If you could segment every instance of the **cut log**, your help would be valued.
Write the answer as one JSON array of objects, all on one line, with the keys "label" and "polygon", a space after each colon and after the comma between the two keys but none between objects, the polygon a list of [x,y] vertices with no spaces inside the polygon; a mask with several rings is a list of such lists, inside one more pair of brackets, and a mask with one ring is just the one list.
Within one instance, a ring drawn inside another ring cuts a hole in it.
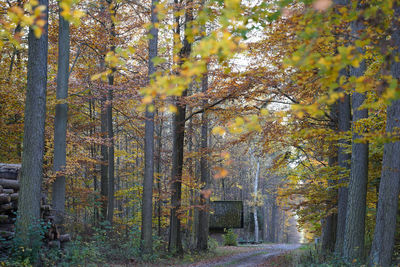
[{"label": "cut log", "polygon": [[8,189],[4,188],[3,191],[3,193],[9,194],[13,194],[14,193],[14,189]]},{"label": "cut log", "polygon": [[11,196],[9,194],[1,193],[0,196],[0,204],[9,203],[11,200]]},{"label": "cut log", "polygon": [[0,224],[0,231],[14,231],[15,229],[15,225],[12,223],[2,223],[4,224]]},{"label": "cut log", "polygon": [[16,180],[18,179],[19,169],[20,171],[21,165],[19,164],[6,164],[0,163],[0,178],[2,178]]},{"label": "cut log", "polygon": [[17,201],[18,199],[18,193],[12,193],[11,195],[10,193],[11,201]]},{"label": "cut log", "polygon": [[59,239],[61,243],[62,241],[62,243],[65,242],[70,242],[71,240],[71,238],[69,234],[63,234],[65,235],[60,235]]},{"label": "cut log", "polygon": [[13,209],[13,207],[12,203],[8,203],[0,205],[0,212],[3,212],[8,211]]},{"label": "cut log", "polygon": [[1,178],[0,181],[0,185],[2,185],[4,189],[5,188],[10,188],[16,190],[20,189],[19,188],[19,182],[17,180],[5,179]]},{"label": "cut log", "polygon": [[60,233],[56,225],[54,224],[52,224],[49,230],[45,235],[45,237],[49,240],[58,240],[60,236]]},{"label": "cut log", "polygon": [[51,240],[53,241],[49,241],[48,244],[50,248],[55,248],[60,249],[61,245],[59,240]]},{"label": "cut log", "polygon": [[46,211],[50,211],[51,210],[51,206],[49,205],[42,205],[41,208],[41,210]]},{"label": "cut log", "polygon": [[0,193],[3,193],[3,188],[0,184]]},{"label": "cut log", "polygon": [[13,237],[14,236],[14,232],[10,231],[4,231],[0,230],[0,235],[3,239],[4,238],[8,239]]},{"label": "cut log", "polygon": [[55,216],[51,215],[48,216],[44,215],[43,216],[43,220],[47,222],[53,223],[55,219]]}]

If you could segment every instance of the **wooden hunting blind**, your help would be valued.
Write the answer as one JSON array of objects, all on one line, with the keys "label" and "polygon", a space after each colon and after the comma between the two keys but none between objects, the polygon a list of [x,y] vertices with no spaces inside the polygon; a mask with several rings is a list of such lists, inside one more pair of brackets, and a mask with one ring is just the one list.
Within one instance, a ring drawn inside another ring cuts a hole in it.
[{"label": "wooden hunting blind", "polygon": [[209,221],[209,230],[220,230],[232,228],[243,228],[243,201],[214,201],[210,203],[211,211]]}]

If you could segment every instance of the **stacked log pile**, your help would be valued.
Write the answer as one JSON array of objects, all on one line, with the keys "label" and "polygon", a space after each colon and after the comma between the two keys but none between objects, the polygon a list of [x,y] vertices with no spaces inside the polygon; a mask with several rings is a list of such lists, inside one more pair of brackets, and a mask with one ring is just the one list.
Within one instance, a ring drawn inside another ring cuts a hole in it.
[{"label": "stacked log pile", "polygon": [[[5,249],[8,242],[2,242],[12,239],[15,233],[15,226],[17,207],[18,207],[19,185],[18,176],[21,165],[19,164],[4,164],[0,163],[0,250]],[[54,219],[53,213],[50,205],[47,204],[45,197],[42,197],[41,204],[41,220],[50,227],[45,235],[45,240],[48,245],[52,247],[60,247],[62,243],[70,241],[70,236],[67,234],[61,235],[57,226],[53,223]]]},{"label": "stacked log pile", "polygon": [[11,239],[14,235],[15,229],[14,223],[15,223],[17,207],[18,199],[18,192],[19,188],[18,177],[18,173],[20,169],[20,164],[0,164],[0,236],[3,240],[7,240]]}]

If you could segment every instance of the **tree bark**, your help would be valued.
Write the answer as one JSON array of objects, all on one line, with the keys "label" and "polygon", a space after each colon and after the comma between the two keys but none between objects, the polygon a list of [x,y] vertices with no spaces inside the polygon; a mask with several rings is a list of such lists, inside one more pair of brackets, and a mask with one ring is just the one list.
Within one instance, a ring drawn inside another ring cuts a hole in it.
[{"label": "tree bark", "polygon": [[[182,169],[183,165],[184,149],[184,143],[186,111],[186,104],[178,100],[183,100],[187,94],[187,88],[182,94],[182,96],[176,99],[177,112],[174,114],[173,123],[173,142],[172,165],[171,177],[172,181],[171,188],[172,193],[171,200],[170,228],[169,237],[169,242],[168,251],[175,253],[182,254],[183,252],[181,236],[181,226],[178,212],[181,206]],[[185,33],[185,36],[182,47],[179,54],[179,65],[181,67],[190,54],[191,50],[191,45]],[[186,29],[193,19],[192,9],[191,5],[192,1],[191,0],[186,3],[187,7],[185,15],[185,27]],[[176,34],[180,35],[179,17],[176,17],[177,25]],[[174,4],[178,5],[177,0]]]},{"label": "tree bark", "polygon": [[[113,90],[112,86],[114,85],[114,74],[116,70],[115,68],[111,68],[111,73],[108,77],[108,83],[109,87],[107,91],[107,98],[108,102],[106,111],[107,123],[107,134],[109,142],[108,151],[108,167],[107,171],[108,177],[108,190],[107,195],[108,199],[107,208],[107,220],[112,226],[113,220],[115,196],[114,198],[115,174],[115,169],[114,152],[115,146],[114,141],[113,118]],[[107,0],[109,7],[110,39],[111,47],[111,51],[115,52],[114,38],[116,37],[115,24],[111,16],[115,16],[115,6],[112,5],[113,0]]]},{"label": "tree bark", "polygon": [[159,127],[157,143],[157,157],[156,172],[158,176],[157,179],[157,187],[158,195],[157,206],[158,226],[158,235],[160,238],[161,234],[161,218],[162,214],[161,191],[161,179],[162,177],[161,172],[162,160],[161,162],[162,142],[163,122],[163,117],[162,113],[160,116],[159,123],[158,127]]},{"label": "tree bark", "polygon": [[[393,252],[396,229],[396,216],[398,209],[398,205],[400,189],[400,141],[393,141],[384,144],[384,151],[380,184],[379,189],[379,195],[374,235],[369,262],[370,266],[380,266],[385,267],[391,265],[391,259]],[[400,55],[400,23],[398,19],[400,18],[400,7],[396,1],[394,4],[394,16],[392,24],[393,32],[392,36],[393,46],[391,73],[393,77],[400,81],[400,63],[395,58]],[[386,131],[388,134],[393,133],[395,136],[400,126],[400,100],[394,100],[387,108],[387,114]]]},{"label": "tree bark", "polygon": [[[337,220],[336,232],[335,251],[336,254],[341,255],[343,251],[343,247],[345,231],[345,226],[347,209],[348,199],[348,182],[350,178],[346,177],[339,180],[340,185],[338,189]],[[351,117],[350,98],[349,94],[345,94],[344,97],[338,100],[338,129],[339,133],[346,132],[350,130]],[[344,170],[338,174],[343,176],[345,173],[350,172],[350,166],[351,154],[345,152],[345,146],[349,146],[351,144],[343,139],[338,142],[338,166]],[[334,4],[337,5],[345,6],[349,5],[349,0],[334,0]],[[340,72],[340,76],[348,76],[347,70],[343,68]]]},{"label": "tree bark", "polygon": [[[145,144],[144,153],[145,151],[145,165],[143,185],[142,223],[141,238],[142,240],[142,253],[147,254],[151,254],[152,250],[152,206],[154,171],[154,111],[149,110],[154,107],[154,101],[146,107],[145,136],[144,140]],[[156,10],[156,6],[159,0],[152,0],[151,5],[151,19],[152,27],[150,30],[149,48],[148,67],[148,72],[149,82],[156,71],[156,67],[153,62],[153,59],[157,57],[158,35],[158,30],[154,24],[158,22]]]},{"label": "tree bark", "polygon": [[259,241],[259,232],[257,212],[257,201],[258,183],[259,178],[260,166],[259,159],[257,159],[256,173],[255,177],[254,188],[254,202],[255,200],[254,207],[254,213],[253,211],[254,217],[254,228],[255,242],[258,243]]},{"label": "tree bark", "polygon": [[56,103],[56,110],[54,132],[54,158],[53,167],[56,174],[56,179],[52,186],[52,203],[55,214],[55,224],[62,224],[64,220],[63,221],[65,210],[65,176],[62,172],[66,166],[66,139],[68,110],[68,105],[66,102],[68,95],[69,66],[70,44],[70,37],[69,22],[64,19],[61,15],[62,10],[60,6],[59,15],[59,34],[58,43],[59,41],[57,80],[57,88],[56,97],[58,101],[65,101],[65,103]]},{"label": "tree bark", "polygon": [[101,135],[103,140],[103,144],[101,144],[101,148],[100,150],[102,162],[100,172],[101,172],[100,189],[100,194],[102,199],[101,202],[101,221],[103,221],[107,218],[108,196],[108,151],[107,146],[108,145],[104,144],[106,138],[107,130],[107,117],[105,104],[106,102],[106,97],[103,92],[103,95],[101,101],[101,112],[100,116],[101,124]]},{"label": "tree bark", "polygon": [[[204,251],[208,249],[209,220],[209,213],[208,208],[209,202],[209,198],[205,198],[203,194],[200,194],[200,203],[199,203],[202,208],[198,210],[197,239],[197,250]],[[209,190],[209,171],[207,158],[208,140],[208,126],[207,113],[203,111],[201,121],[201,133],[200,146],[201,150],[200,167],[200,181],[203,185],[202,190]],[[208,89],[208,73],[205,73],[202,79],[202,92],[206,93]],[[202,105],[206,106],[208,102],[205,98]]]},{"label": "tree bark", "polygon": [[[335,246],[336,232],[337,214],[331,212],[326,218],[322,220],[321,248],[325,251],[333,251]],[[331,105],[330,120],[330,127],[334,132],[338,132],[338,102]],[[330,154],[328,159],[328,163],[329,167],[334,168],[337,164],[338,161],[336,144],[332,142],[330,146]],[[335,202],[335,198],[337,197],[337,191],[336,189],[332,192],[328,192],[332,202]],[[336,182],[332,180],[328,180],[328,185],[333,186]],[[327,209],[332,209],[333,207],[328,205]]]},{"label": "tree bark", "polygon": [[47,74],[48,34],[48,0],[39,0],[38,3],[46,7],[41,18],[46,22],[43,33],[40,38],[36,38],[32,29],[29,29],[28,40],[28,60],[27,87],[25,107],[25,113],[24,134],[22,164],[20,182],[21,186],[20,191],[20,197],[18,203],[17,235],[23,243],[23,246],[30,247],[34,245],[40,246],[41,240],[39,232],[31,232],[31,226],[39,226],[40,212],[41,187],[43,172],[44,136],[45,128],[46,106]]},{"label": "tree bark", "polygon": [[[341,255],[343,251],[343,247],[345,231],[345,226],[347,209],[348,197],[348,177],[339,180],[340,185],[338,189],[338,202],[337,225],[336,235],[335,250],[335,254]],[[350,103],[350,99],[349,95],[345,94],[343,98],[339,100],[338,121],[338,129],[340,133],[346,132],[350,130],[351,114]],[[350,145],[348,141],[344,140],[339,140],[338,153],[338,163],[340,168],[345,169],[339,173],[341,175],[345,175],[345,173],[350,172],[350,166],[351,154],[345,152],[345,146]]]},{"label": "tree bark", "polygon": [[[348,192],[348,202],[345,229],[344,250],[343,252],[344,258],[351,263],[354,259],[358,260],[362,259],[364,250],[365,214],[366,216],[366,199],[368,175],[368,143],[360,143],[358,139],[362,137],[359,133],[355,132],[357,123],[362,119],[368,118],[368,109],[360,109],[360,107],[366,99],[365,94],[359,93],[354,91],[352,98],[353,120],[353,132],[351,164],[351,174]],[[363,60],[358,68],[350,67],[350,76],[360,77],[364,74],[366,67],[365,61]],[[357,36],[364,27],[361,21],[356,21],[352,23],[352,35]],[[360,49],[359,53],[364,53]]]}]

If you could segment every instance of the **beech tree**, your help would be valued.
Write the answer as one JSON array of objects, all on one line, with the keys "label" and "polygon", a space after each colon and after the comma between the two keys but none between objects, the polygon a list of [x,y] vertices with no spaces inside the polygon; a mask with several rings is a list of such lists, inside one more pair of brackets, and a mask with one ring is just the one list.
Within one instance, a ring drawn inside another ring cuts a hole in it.
[{"label": "beech tree", "polygon": [[[186,111],[186,105],[183,100],[186,95],[187,97],[187,89],[182,92],[181,96],[177,98],[175,103],[177,108],[176,112],[173,117],[172,127],[173,127],[173,149],[172,153],[171,188],[172,193],[171,200],[172,210],[171,208],[170,222],[169,243],[168,247],[169,251],[181,254],[182,252],[181,225],[179,214],[179,209],[181,205],[182,172],[184,156],[184,141],[185,133]],[[193,12],[192,1],[188,1],[185,8],[184,29],[184,38],[182,46],[179,52],[179,60],[178,65],[181,67],[188,58],[191,52],[192,46],[188,36],[193,18]],[[180,36],[180,16],[176,16],[176,21],[177,25],[176,32],[177,36]],[[174,3],[178,4],[177,1]]]},{"label": "beech tree", "polygon": [[[384,150],[381,177],[379,188],[379,194],[375,229],[370,256],[370,266],[391,266],[391,260],[393,252],[396,229],[396,219],[398,211],[398,206],[400,187],[400,159],[398,155],[400,154],[400,141],[395,140],[391,140],[384,145]],[[393,49],[390,59],[391,63],[391,74],[393,78],[399,81],[400,77],[400,62],[396,59],[400,54],[400,6],[396,1],[394,4],[394,14],[392,20],[392,33],[391,37]],[[390,101],[387,108],[386,132],[390,139],[397,133],[400,128],[400,99]]]},{"label": "beech tree", "polygon": [[[52,203],[56,214],[55,218],[55,222],[60,225],[63,221],[63,217],[65,212],[65,174],[62,173],[66,166],[66,141],[68,109],[68,103],[56,103],[56,111],[54,129],[54,170],[56,173],[56,179],[53,184],[52,199]],[[59,45],[58,56],[57,83],[57,101],[67,101],[68,93],[69,67],[70,42],[69,23],[62,15],[62,9],[60,6],[59,15],[59,26],[58,47]]]},{"label": "beech tree", "polygon": [[[145,165],[143,183],[143,194],[142,217],[142,223],[141,238],[143,242],[142,247],[142,252],[149,255],[152,251],[152,218],[153,207],[152,203],[153,199],[154,160],[154,109],[154,102],[146,106],[145,136],[144,139],[145,149],[144,147],[145,159]],[[156,67],[154,61],[157,56],[158,36],[158,30],[155,25],[158,21],[156,9],[158,1],[156,0],[152,0],[151,5],[151,20],[152,26],[149,32],[150,34],[148,48],[148,78],[150,83],[156,71]],[[161,149],[161,145],[159,143],[159,150]]]},{"label": "beech tree", "polygon": [[[362,258],[364,251],[364,237],[365,227],[366,205],[366,200],[368,176],[368,144],[360,140],[363,132],[359,125],[360,120],[368,118],[368,109],[362,107],[366,99],[366,95],[359,92],[355,89],[352,94],[352,106],[353,116],[352,131],[353,135],[352,144],[351,167],[351,173],[348,190],[348,204],[346,214],[345,230],[343,250],[344,257],[349,261],[358,260]],[[353,36],[361,36],[364,28],[363,20],[351,22],[351,32]],[[350,67],[350,76],[361,77],[364,73],[366,69],[366,63],[363,59],[358,68],[354,67]],[[357,50],[361,54],[363,53],[361,49]]]},{"label": "beech tree", "polygon": [[47,70],[48,40],[48,9],[49,5],[47,0],[39,0],[38,3],[34,8],[40,10],[44,23],[43,32],[39,32],[40,36],[31,28],[29,29],[28,40],[28,65],[25,110],[24,135],[22,157],[22,166],[20,180],[20,197],[18,202],[17,235],[22,241],[24,246],[28,247],[35,246],[36,250],[40,248],[41,238],[38,229],[40,226],[40,207],[43,172],[44,138],[46,110]]}]

